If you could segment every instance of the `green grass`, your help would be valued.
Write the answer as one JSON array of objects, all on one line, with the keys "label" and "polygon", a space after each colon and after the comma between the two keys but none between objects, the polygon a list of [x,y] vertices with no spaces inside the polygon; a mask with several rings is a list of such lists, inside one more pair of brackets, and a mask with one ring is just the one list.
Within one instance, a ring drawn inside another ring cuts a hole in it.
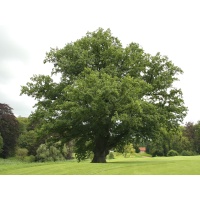
[{"label": "green grass", "polygon": [[85,161],[78,163],[76,160],[59,162],[35,163],[20,162],[14,159],[0,159],[0,174],[3,175],[200,175],[200,156],[194,156],[186,157],[188,156],[166,157],[142,157],[136,156],[131,158],[125,158],[118,156],[117,158],[110,160],[106,163],[102,164],[90,163],[90,160]]}]

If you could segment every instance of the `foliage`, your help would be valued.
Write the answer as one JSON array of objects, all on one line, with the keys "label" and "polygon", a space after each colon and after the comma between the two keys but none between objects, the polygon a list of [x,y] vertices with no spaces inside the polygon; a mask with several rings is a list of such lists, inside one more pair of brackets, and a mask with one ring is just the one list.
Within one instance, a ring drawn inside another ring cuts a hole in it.
[{"label": "foliage", "polygon": [[151,153],[152,155],[152,157],[160,156],[164,156],[163,149],[153,149]]},{"label": "foliage", "polygon": [[62,141],[54,142],[56,141],[52,138],[47,139],[46,141],[48,145],[48,147],[51,146],[53,146],[59,150],[65,159],[70,160],[68,159],[73,159],[74,157],[73,158],[74,152],[74,142],[72,141],[66,143],[62,143]]},{"label": "foliage", "polygon": [[192,145],[188,139],[187,137],[183,136],[183,135],[181,132],[180,134],[174,135],[173,136],[171,139],[171,146],[170,144],[171,149],[173,149],[177,151],[179,153],[180,153],[184,150],[192,150]]},{"label": "foliage", "polygon": [[20,134],[26,133],[28,129],[29,123],[29,119],[25,117],[20,117],[22,116],[18,117],[17,116],[17,120],[19,124],[19,130]]},{"label": "foliage", "polygon": [[15,152],[15,149],[17,141],[19,134],[19,125],[17,120],[12,111],[12,108],[5,104],[0,103],[0,132],[3,139],[3,149],[0,155],[0,157],[6,158],[10,156],[14,156]]},{"label": "foliage", "polygon": [[177,151],[173,150],[170,150],[167,154],[168,158],[170,156],[178,156],[179,155]]},{"label": "foliage", "polygon": [[92,161],[94,156],[94,154],[95,153],[91,152],[88,154],[88,158]]},{"label": "foliage", "polygon": [[36,155],[36,151],[40,144],[39,143],[37,139],[38,137],[36,131],[30,130],[32,131],[25,132],[20,135],[18,139],[18,145],[20,148],[24,148],[28,149],[29,155]]},{"label": "foliage", "polygon": [[166,156],[168,151],[169,151],[169,146],[168,148],[167,139],[166,141],[164,135],[166,132],[164,131],[162,131],[158,133],[157,136],[152,139],[153,140],[148,141],[146,151],[154,157],[159,156]]},{"label": "foliage", "polygon": [[187,137],[185,136],[184,136],[182,127],[178,127],[180,128],[173,130],[166,131],[168,130],[162,128],[157,136],[158,137],[156,137],[150,141],[148,141],[147,150],[147,152],[154,156],[167,156],[168,151],[171,149],[177,151],[180,155],[183,150],[191,150],[192,148],[191,144]]},{"label": "foliage", "polygon": [[114,158],[114,153],[110,151],[108,155],[108,159],[114,159],[115,157]]},{"label": "foliage", "polygon": [[198,152],[196,153],[200,154],[200,121],[199,121],[195,124],[191,122],[186,123],[186,124],[183,130],[183,135],[187,138],[190,143],[191,147],[187,150],[190,150],[194,152]]},{"label": "foliage", "polygon": [[200,121],[198,121],[195,125],[195,131],[194,136],[195,134],[193,142],[194,146],[194,147],[193,151],[198,152],[196,153],[200,154]]},{"label": "foliage", "polygon": [[25,158],[28,154],[28,150],[25,148],[17,148],[16,152],[16,156],[21,160],[24,160]]},{"label": "foliage", "polygon": [[3,139],[0,132],[0,155],[2,153],[3,149]]},{"label": "foliage", "polygon": [[28,162],[32,163],[30,162],[35,162],[36,160],[36,159],[34,155],[29,155],[31,156],[26,156],[24,160],[24,161]]},{"label": "foliage", "polygon": [[125,158],[129,155],[130,158],[130,155],[134,155],[132,154],[136,152],[135,151],[132,143],[127,144],[125,145],[123,150],[123,154]]},{"label": "foliage", "polygon": [[62,154],[55,146],[51,146],[49,147],[45,144],[41,144],[37,150],[36,160],[42,162],[51,161],[55,161],[64,160],[64,158]]},{"label": "foliage", "polygon": [[64,145],[62,151],[62,153],[66,160],[67,159],[71,159],[74,157],[72,155],[74,151],[74,146],[73,141],[71,141],[65,144]]},{"label": "foliage", "polygon": [[43,162],[51,160],[50,158],[49,160],[50,155],[49,150],[45,144],[41,144],[37,150],[36,160],[38,161],[42,161]]},{"label": "foliage", "polygon": [[182,156],[192,156],[196,155],[193,151],[183,150],[181,153]]},{"label": "foliage", "polygon": [[[27,85],[22,87],[21,94],[26,94],[35,98],[39,102],[35,104],[36,110],[31,116],[31,120],[44,136],[49,134],[65,143],[73,140],[75,143],[75,150],[76,156],[79,161],[88,157],[88,153],[92,151],[94,155],[92,162],[105,162],[110,149],[117,147],[122,147],[127,143],[138,137],[151,138],[156,134],[160,126],[169,129],[176,127],[183,119],[186,114],[186,110],[182,97],[182,91],[173,87],[173,83],[178,80],[176,76],[183,72],[182,70],[174,65],[166,56],[161,56],[159,52],[154,56],[147,54],[138,44],[132,43],[124,48],[118,38],[113,37],[109,29],[105,31],[101,28],[94,32],[88,32],[86,36],[72,43],[67,44],[63,49],[52,49],[46,55],[44,63],[48,62],[53,64],[52,77],[43,75],[34,75],[31,80]],[[53,75],[60,75],[60,82],[53,81]]]}]

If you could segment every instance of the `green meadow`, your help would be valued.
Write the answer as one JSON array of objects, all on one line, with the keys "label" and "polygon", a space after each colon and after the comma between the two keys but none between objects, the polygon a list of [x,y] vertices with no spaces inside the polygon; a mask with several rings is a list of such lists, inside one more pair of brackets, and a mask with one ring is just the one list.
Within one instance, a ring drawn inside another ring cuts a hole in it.
[{"label": "green meadow", "polygon": [[75,160],[65,161],[60,162],[30,163],[13,159],[0,159],[0,175],[200,175],[200,156],[187,156],[165,157],[139,157],[132,157],[126,158],[122,157],[118,157],[114,159],[107,160],[107,163],[90,163],[90,159],[79,163]]}]

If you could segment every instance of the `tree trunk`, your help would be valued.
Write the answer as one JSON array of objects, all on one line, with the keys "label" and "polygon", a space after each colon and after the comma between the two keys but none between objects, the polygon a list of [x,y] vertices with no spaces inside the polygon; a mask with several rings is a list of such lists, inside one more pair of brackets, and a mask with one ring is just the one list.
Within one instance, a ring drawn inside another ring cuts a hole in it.
[{"label": "tree trunk", "polygon": [[93,149],[94,156],[92,160],[92,163],[106,163],[106,157],[109,153],[109,150],[107,148],[107,142],[106,138],[98,138],[96,141],[94,151]]},{"label": "tree trunk", "polygon": [[98,151],[100,152],[94,152],[94,156],[92,160],[92,163],[106,163],[106,156],[109,154],[104,151],[102,152]]}]

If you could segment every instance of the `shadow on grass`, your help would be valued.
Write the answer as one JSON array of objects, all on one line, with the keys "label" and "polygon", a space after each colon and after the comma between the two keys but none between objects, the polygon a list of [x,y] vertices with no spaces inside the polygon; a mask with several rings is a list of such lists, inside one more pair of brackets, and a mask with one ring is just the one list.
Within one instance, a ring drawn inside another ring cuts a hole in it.
[{"label": "shadow on grass", "polygon": [[153,161],[150,160],[144,160],[146,161],[142,160],[128,160],[126,161],[109,161],[105,164],[133,164],[144,163],[148,163]]}]

